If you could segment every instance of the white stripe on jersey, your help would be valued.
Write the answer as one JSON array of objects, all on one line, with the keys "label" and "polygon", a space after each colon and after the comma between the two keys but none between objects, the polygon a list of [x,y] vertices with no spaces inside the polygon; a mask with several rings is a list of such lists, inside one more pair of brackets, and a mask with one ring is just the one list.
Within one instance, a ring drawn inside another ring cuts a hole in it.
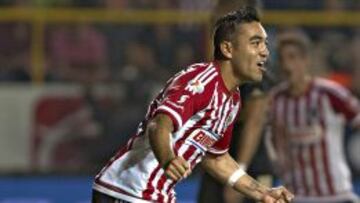
[{"label": "white stripe on jersey", "polygon": [[314,147],[315,153],[315,158],[316,168],[318,172],[318,176],[320,191],[322,195],[328,195],[329,193],[329,189],[326,182],[326,177],[324,172],[325,170],[324,165],[322,161],[318,161],[323,159],[321,145],[316,145],[315,149]]},{"label": "white stripe on jersey", "polygon": [[195,80],[197,80],[201,82],[202,83],[204,83],[204,81],[209,75],[213,73],[217,74],[216,71],[215,67],[212,65],[211,65],[206,69],[208,70],[203,73],[205,74],[199,75],[198,79],[196,76]]},{"label": "white stripe on jersey", "polygon": [[298,106],[299,110],[298,108],[299,126],[297,127],[303,127],[307,126],[306,117],[307,107],[306,103],[305,98],[301,97],[298,102],[299,102]]},{"label": "white stripe on jersey", "polygon": [[287,114],[286,117],[286,121],[287,127],[288,125],[290,127],[290,131],[292,131],[294,126],[295,126],[295,107],[294,100],[289,98],[287,100],[287,104],[286,109],[287,107],[286,114]]},{"label": "white stripe on jersey", "polygon": [[225,107],[224,103],[226,99],[226,95],[224,94],[221,95],[220,93],[219,96],[223,96],[221,98],[221,104],[220,102],[221,107],[218,111],[217,120],[212,129],[213,132],[217,132],[216,131],[220,124],[221,116],[225,108]]},{"label": "white stripe on jersey", "polygon": [[205,114],[206,108],[198,112],[198,114],[193,116],[187,121],[186,122],[182,128],[177,132],[173,135],[173,139],[172,144],[174,145],[179,139],[183,138],[183,137],[187,131],[203,118],[204,114]]},{"label": "white stripe on jersey", "polygon": [[[215,89],[212,99],[210,103],[210,108],[212,109],[216,109],[217,105],[218,107],[219,98],[217,89],[218,87],[218,82],[217,84],[216,82]],[[203,127],[208,130],[212,125],[212,124],[216,118],[216,111],[212,111],[210,115],[210,119],[207,120],[206,124],[207,125]]]},{"label": "white stripe on jersey", "polygon": [[218,74],[216,71],[215,73],[214,73],[208,78],[204,81],[204,85],[208,84],[208,83],[214,79]]},{"label": "white stripe on jersey", "polygon": [[163,110],[171,114],[172,115],[173,115],[177,122],[178,128],[181,128],[182,126],[182,121],[181,117],[177,112],[163,104],[164,105],[162,105],[157,109],[159,110]]},{"label": "white stripe on jersey", "polygon": [[207,74],[212,72],[212,71],[216,70],[212,64],[210,64],[205,70],[194,77],[195,78],[191,80],[196,81],[201,79],[199,78],[206,77]]},{"label": "white stripe on jersey", "polygon": [[[312,164],[311,159],[311,152],[312,144],[308,145],[306,145],[303,150],[302,155],[304,162],[304,166],[305,172],[304,170],[306,180],[305,183],[307,184],[306,186],[310,195],[315,195],[316,191],[314,187],[315,185],[315,178],[313,172]],[[296,128],[303,129],[308,128],[306,120],[306,113],[307,111],[305,98],[303,97],[302,97],[297,100],[297,106],[296,104],[297,112],[297,120],[298,122]]]},{"label": "white stripe on jersey", "polygon": [[223,117],[220,120],[219,126],[215,132],[218,134],[221,134],[223,129],[224,129],[225,125],[224,124],[228,114],[231,110],[230,106],[231,104],[231,99],[228,99],[225,104],[225,107],[223,112],[221,116]]},{"label": "white stripe on jersey", "polygon": [[328,133],[325,140],[327,144],[331,150],[328,150],[328,157],[334,157],[328,160],[330,165],[330,171],[332,179],[335,192],[342,192],[345,190],[350,190],[352,187],[350,183],[351,179],[350,171],[344,160],[346,159],[343,156],[343,145],[338,143],[343,143],[343,136],[339,136],[343,133],[343,127],[345,123],[344,119],[336,116],[336,112],[333,112],[331,106],[330,102],[327,97],[323,97],[321,102],[323,107],[325,122],[328,129],[327,128]]}]

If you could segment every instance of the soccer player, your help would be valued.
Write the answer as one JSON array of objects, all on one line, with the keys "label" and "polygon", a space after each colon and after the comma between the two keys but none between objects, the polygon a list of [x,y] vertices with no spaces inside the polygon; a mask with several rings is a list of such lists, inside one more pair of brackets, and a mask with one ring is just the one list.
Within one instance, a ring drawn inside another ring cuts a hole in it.
[{"label": "soccer player", "polygon": [[343,146],[344,130],[346,123],[359,129],[360,125],[360,106],[358,100],[345,88],[329,80],[311,76],[309,72],[311,61],[311,49],[309,40],[304,33],[292,31],[279,36],[277,51],[278,49],[279,64],[286,77],[286,81],[274,88],[270,94],[269,120],[270,124],[266,142],[271,156],[279,175],[286,185],[296,196],[293,202],[310,203],[334,203],[357,202],[357,197],[353,194],[350,171],[345,159]]},{"label": "soccer player", "polygon": [[293,195],[283,187],[270,189],[260,184],[245,173],[227,153],[231,138],[234,121],[241,107],[238,87],[246,81],[258,81],[262,79],[263,69],[269,53],[266,42],[267,36],[259,20],[256,10],[250,7],[246,7],[226,15],[218,20],[215,27],[214,40],[214,61],[209,63],[202,63],[194,64],[180,72],[170,79],[165,87],[151,103],[143,122],[141,122],[135,135],[130,139],[125,147],[117,153],[95,178],[93,197],[93,203],[104,202],[175,202],[175,193],[173,189],[175,184],[188,176],[196,164],[200,163],[204,169],[222,183],[226,183],[238,191],[258,201],[269,203],[280,203],[292,201]]}]

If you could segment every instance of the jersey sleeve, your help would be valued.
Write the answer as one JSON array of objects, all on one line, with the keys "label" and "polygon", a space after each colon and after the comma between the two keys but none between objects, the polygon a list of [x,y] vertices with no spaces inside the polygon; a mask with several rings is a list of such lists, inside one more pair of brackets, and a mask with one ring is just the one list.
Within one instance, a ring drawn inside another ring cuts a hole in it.
[{"label": "jersey sleeve", "polygon": [[336,85],[328,91],[328,94],[331,104],[336,112],[339,113],[343,114],[347,121],[348,122],[352,125],[360,125],[360,104],[357,98],[351,94],[351,92],[345,88],[339,85]]},{"label": "jersey sleeve", "polygon": [[183,77],[178,79],[174,81],[167,87],[165,91],[162,99],[155,112],[155,114],[162,113],[166,114],[172,119],[174,126],[174,132],[181,128],[186,121],[196,113],[196,110],[199,105],[202,95],[203,97],[203,92],[195,94],[189,90],[189,83],[191,82],[191,78],[187,77]]},{"label": "jersey sleeve", "polygon": [[208,149],[208,153],[210,153],[216,155],[220,155],[226,153],[229,149],[232,137],[233,127],[233,125],[232,125],[228,127],[228,128],[225,132],[223,137],[216,142],[212,147]]}]

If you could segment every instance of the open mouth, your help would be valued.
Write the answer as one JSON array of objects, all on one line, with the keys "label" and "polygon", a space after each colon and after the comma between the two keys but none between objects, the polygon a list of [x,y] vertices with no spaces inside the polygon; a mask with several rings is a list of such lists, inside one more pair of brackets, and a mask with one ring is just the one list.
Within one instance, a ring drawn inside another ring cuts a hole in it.
[{"label": "open mouth", "polygon": [[266,71],[265,66],[265,61],[260,61],[262,62],[258,62],[257,65],[261,71],[265,72]]}]

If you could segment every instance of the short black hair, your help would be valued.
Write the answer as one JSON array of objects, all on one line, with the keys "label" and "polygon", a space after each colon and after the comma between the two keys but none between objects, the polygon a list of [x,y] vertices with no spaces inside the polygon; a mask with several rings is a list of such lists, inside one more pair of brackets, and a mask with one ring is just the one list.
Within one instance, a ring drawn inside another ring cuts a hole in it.
[{"label": "short black hair", "polygon": [[243,7],[242,6],[239,10],[231,12],[223,16],[217,20],[215,24],[213,40],[214,50],[214,59],[217,60],[221,60],[225,59],[225,58],[220,49],[220,44],[224,41],[230,41],[234,38],[233,37],[236,32],[236,27],[238,24],[245,23],[249,23],[254,21],[256,22],[260,22],[259,14],[255,8],[247,6]]}]

